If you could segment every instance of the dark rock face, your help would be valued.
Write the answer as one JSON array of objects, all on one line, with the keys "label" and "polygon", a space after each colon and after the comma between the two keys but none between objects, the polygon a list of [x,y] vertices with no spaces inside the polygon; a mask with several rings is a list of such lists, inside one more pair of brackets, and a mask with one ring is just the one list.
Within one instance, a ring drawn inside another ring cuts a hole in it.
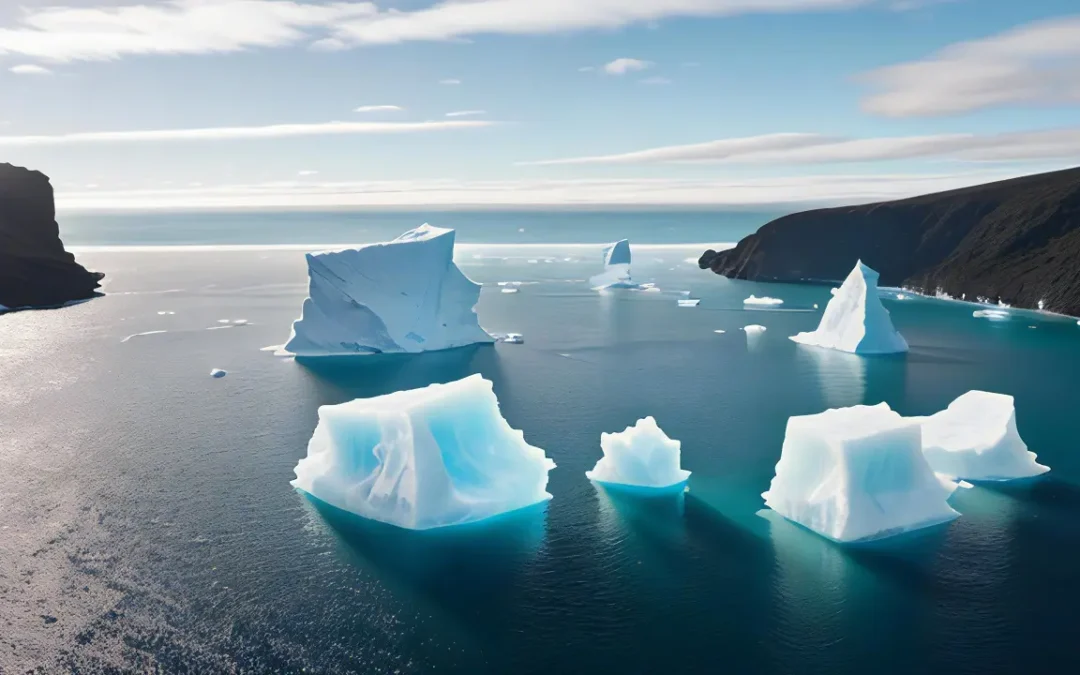
[{"label": "dark rock face", "polygon": [[860,206],[823,209],[793,214],[772,221],[727,252],[706,251],[698,265],[727,277],[763,281],[805,282],[842,280],[859,259],[879,272],[882,286],[905,286],[927,294],[940,290],[955,297],[999,299],[1016,306],[1034,308],[1043,300],[1045,309],[1080,316],[1080,167],[907,199]]},{"label": "dark rock face", "polygon": [[56,221],[53,190],[48,178],[42,173],[0,163],[0,305],[11,308],[56,306],[70,301],[94,297],[103,274],[90,272],[76,262],[71,254],[65,251]]}]

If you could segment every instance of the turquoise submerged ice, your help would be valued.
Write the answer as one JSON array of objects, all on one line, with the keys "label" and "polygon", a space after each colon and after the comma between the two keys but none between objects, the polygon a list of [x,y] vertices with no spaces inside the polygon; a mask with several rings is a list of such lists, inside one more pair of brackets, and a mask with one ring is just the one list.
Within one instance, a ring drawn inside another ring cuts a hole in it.
[{"label": "turquoise submerged ice", "polygon": [[852,271],[828,303],[817,330],[792,336],[792,340],[803,344],[859,354],[883,354],[908,352],[908,344],[893,325],[889,313],[883,306],[878,295],[878,273],[858,260]]},{"label": "turquoise submerged ice", "polygon": [[420,530],[474,522],[551,499],[547,492],[548,472],[556,466],[541,449],[526,444],[522,432],[511,428],[501,415],[491,382],[475,374],[460,381],[320,407],[318,424],[309,443],[307,456],[298,463],[292,485],[331,505],[363,517],[410,529]]},{"label": "turquoise submerged ice", "polygon": [[781,455],[769,490],[763,494],[766,505],[781,515],[834,541],[849,542],[877,539],[929,526],[956,518],[958,514],[946,502],[957,485],[936,475],[922,455],[919,420],[903,418],[883,403],[879,405],[834,409],[813,415],[790,417]]},{"label": "turquoise submerged ice", "polygon": [[301,318],[293,324],[292,334],[284,349],[298,356],[330,356],[387,353],[411,353],[453,348],[494,340],[480,326],[474,309],[481,287],[467,278],[453,262],[455,231],[425,224],[389,242],[363,246],[359,248],[308,254],[309,296],[304,302]]},{"label": "turquoise submerged ice", "polygon": [[686,482],[691,473],[680,468],[681,441],[671,439],[660,429],[653,417],[649,416],[640,420],[634,425],[618,433],[601,433],[602,457],[592,471],[585,472],[588,478],[597,482],[647,488],[669,488]]},{"label": "turquoise submerged ice", "polygon": [[1031,477],[1048,472],[1049,468],[1036,462],[1036,455],[1029,450],[1017,431],[1013,396],[981,391],[971,391],[954,400],[947,409],[929,417],[921,418],[924,455],[934,470],[945,475],[961,479],[995,481]]}]

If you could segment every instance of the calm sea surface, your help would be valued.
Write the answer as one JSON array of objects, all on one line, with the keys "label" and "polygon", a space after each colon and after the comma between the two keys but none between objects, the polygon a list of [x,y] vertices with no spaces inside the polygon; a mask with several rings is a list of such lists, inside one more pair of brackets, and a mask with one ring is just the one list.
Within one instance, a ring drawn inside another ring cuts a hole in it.
[{"label": "calm sea surface", "polygon": [[[426,221],[460,228],[461,240],[527,243],[531,246],[459,245],[458,263],[485,286],[477,310],[487,330],[523,332],[527,344],[482,346],[372,364],[305,366],[260,349],[284,342],[307,290],[302,250],[83,250],[79,261],[107,273],[106,296],[61,310],[0,315],[0,671],[222,673],[731,673],[743,674],[1070,673],[1080,658],[1075,619],[1080,602],[1080,433],[1074,417],[1080,404],[1080,328],[1074,320],[1022,312],[1001,324],[973,318],[971,305],[930,300],[884,301],[912,348],[906,357],[868,359],[796,346],[786,336],[815,327],[829,289],[731,281],[696,269],[700,247],[672,243],[732,241],[761,223],[744,214],[514,214],[506,215],[509,232],[456,215]],[[315,425],[317,406],[455,379],[477,372],[492,380],[506,420],[555,460],[548,505],[457,531],[409,534],[317,506],[288,485]],[[973,387],[1013,394],[1021,433],[1051,473],[1036,482],[960,490],[951,502],[964,516],[950,524],[872,546],[843,548],[764,512],[761,498],[779,456],[787,417],[839,406],[885,401],[905,415],[928,414]],[[61,219],[69,244],[337,243],[369,239],[329,216],[296,233],[297,214],[277,215],[262,225],[245,213],[247,239],[225,225],[230,216],[156,215],[128,238],[106,217]],[[600,457],[599,433],[622,429],[647,414],[683,444],[683,465],[693,472],[686,495],[652,500],[605,492],[583,476]],[[600,242],[626,236],[635,241],[633,275],[662,287],[663,293],[593,292],[584,280],[599,269]],[[401,214],[385,215],[370,231],[390,237],[417,223]],[[752,293],[784,298],[783,310],[746,310],[741,301]],[[496,281],[535,281],[514,295],[500,294]],[[675,300],[684,289],[703,299],[696,309],[679,308]],[[768,327],[752,342],[739,328],[749,323]],[[247,319],[248,325],[220,329],[223,320]],[[209,377],[212,367],[230,371],[224,380]],[[544,243],[544,223],[558,233]]]}]

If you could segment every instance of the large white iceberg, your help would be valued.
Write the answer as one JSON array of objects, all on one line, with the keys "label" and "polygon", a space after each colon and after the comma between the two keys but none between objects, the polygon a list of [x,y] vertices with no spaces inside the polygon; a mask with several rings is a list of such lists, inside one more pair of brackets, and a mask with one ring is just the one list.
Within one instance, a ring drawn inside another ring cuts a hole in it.
[{"label": "large white iceberg", "polygon": [[452,348],[494,341],[479,325],[474,309],[481,287],[467,278],[453,262],[455,231],[425,224],[389,242],[367,245],[358,248],[308,254],[309,294],[303,305],[302,316],[293,324],[291,337],[283,349],[298,356],[322,356],[391,353],[411,353]]},{"label": "large white iceberg", "polygon": [[769,490],[763,494],[766,505],[781,515],[836,542],[851,542],[881,538],[951,520],[959,516],[946,501],[957,485],[936,475],[922,455],[920,425],[917,420],[905,419],[883,404],[834,409],[813,415],[791,417],[788,422],[781,456]]},{"label": "large white iceberg", "polygon": [[501,415],[491,382],[476,374],[462,380],[319,408],[319,421],[308,447],[308,455],[297,464],[292,485],[331,505],[363,517],[410,529],[420,530],[474,522],[551,499],[547,492],[548,472],[556,466],[541,449],[526,444],[522,432],[512,429]]},{"label": "large white iceberg", "polygon": [[593,288],[625,288],[636,289],[640,287],[633,282],[630,275],[631,255],[629,240],[624,239],[603,248],[604,271],[600,274],[594,276],[590,279],[590,283]]},{"label": "large white iceberg", "polygon": [[653,417],[647,416],[622,432],[614,433],[602,433],[600,444],[604,455],[592,470],[585,473],[588,479],[602,483],[647,488],[670,488],[684,483],[691,473],[680,468],[680,441],[671,439],[661,430]]},{"label": "large white iceberg", "polygon": [[933,470],[944,475],[961,479],[993,481],[1032,477],[1050,471],[1047,467],[1036,462],[1036,454],[1029,451],[1017,430],[1013,396],[976,390],[964,394],[951,403],[946,410],[921,419],[923,453]]},{"label": "large white iceberg", "polygon": [[790,338],[798,343],[860,354],[879,354],[908,352],[908,344],[893,325],[888,312],[881,303],[877,290],[878,273],[858,260],[852,271],[830,300],[816,331],[799,334]]}]

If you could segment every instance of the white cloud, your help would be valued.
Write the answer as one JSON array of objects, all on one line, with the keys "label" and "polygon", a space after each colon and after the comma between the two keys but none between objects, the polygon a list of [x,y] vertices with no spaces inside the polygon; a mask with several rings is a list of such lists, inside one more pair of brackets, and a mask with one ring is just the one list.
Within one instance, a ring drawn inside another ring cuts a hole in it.
[{"label": "white cloud", "polygon": [[643,78],[640,82],[647,85],[668,85],[673,84],[671,80],[665,77],[659,76],[652,76],[654,77]]},{"label": "white cloud", "polygon": [[185,141],[244,139],[262,139],[309,136],[412,133],[472,128],[491,126],[493,122],[478,120],[448,120],[427,122],[336,122],[301,124],[283,124],[263,126],[180,129],[79,132],[52,135],[0,136],[0,147],[12,147],[101,143]]},{"label": "white cloud", "polygon": [[439,81],[439,85],[459,85],[463,82],[459,79],[449,78],[447,79],[443,79]]},{"label": "white cloud", "polygon": [[630,72],[634,72],[644,70],[652,66],[653,62],[632,58],[619,58],[605,64],[602,68],[603,72],[613,75],[623,75]]},{"label": "white cloud", "polygon": [[479,116],[487,115],[487,111],[483,110],[463,110],[461,111],[455,111],[446,113],[445,116],[452,118],[458,117]]},{"label": "white cloud", "polygon": [[314,170],[300,170],[296,175],[303,177],[308,177],[318,175],[320,171]]},{"label": "white cloud", "polygon": [[864,110],[889,117],[931,116],[961,113],[994,106],[1036,104],[1080,104],[1080,15],[1036,22],[987,38],[954,44],[926,59],[886,67],[864,74],[860,79],[878,90],[863,101]]},{"label": "white cloud", "polygon": [[396,105],[368,105],[366,106],[361,106],[354,109],[354,112],[359,113],[386,112],[399,112],[405,109]]},{"label": "white cloud", "polygon": [[832,204],[865,202],[898,198],[973,185],[1018,176],[1018,172],[1008,170],[951,174],[824,175],[751,179],[616,179],[539,181],[519,180],[469,181],[454,180],[317,182],[295,181],[188,188],[111,191],[57,190],[57,206],[63,209],[174,209],[197,208],[358,207],[476,206],[695,205],[699,206],[789,204]]},{"label": "white cloud", "polygon": [[831,137],[817,134],[785,133],[726,139],[694,144],[660,147],[626,153],[556,159],[519,163],[525,165],[651,164],[682,163],[812,164],[853,162],[864,162],[928,158],[974,161],[1015,161],[1074,158],[1080,154],[1080,127],[1051,130],[980,135],[976,134],[953,134],[855,139]]},{"label": "white cloud", "polygon": [[229,53],[249,49],[308,44],[318,50],[337,50],[359,45],[425,41],[461,40],[481,34],[540,34],[613,28],[671,17],[729,16],[739,14],[838,10],[869,3],[874,0],[547,0],[485,0],[432,2],[421,9],[406,11],[386,2],[351,1],[251,0],[168,0],[120,5],[106,0],[98,0],[97,6],[55,6],[24,10],[15,24],[0,28],[0,55],[8,53],[59,62],[110,60],[132,55]]},{"label": "white cloud", "polygon": [[22,75],[46,75],[53,74],[51,70],[42,66],[33,64],[23,64],[14,66],[9,69],[11,73]]}]

